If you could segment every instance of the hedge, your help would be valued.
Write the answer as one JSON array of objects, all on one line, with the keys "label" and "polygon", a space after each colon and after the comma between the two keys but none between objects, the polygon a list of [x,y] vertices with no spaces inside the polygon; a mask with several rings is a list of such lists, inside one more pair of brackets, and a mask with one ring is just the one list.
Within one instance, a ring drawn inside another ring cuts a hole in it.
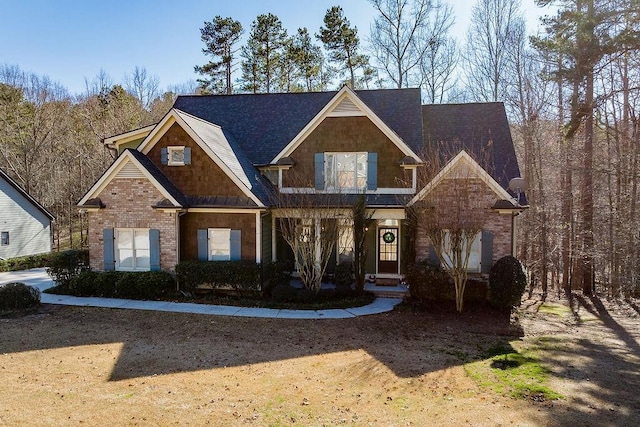
[{"label": "hedge", "polygon": [[261,291],[261,269],[260,265],[250,261],[185,261],[180,263],[176,267],[176,273],[179,286],[181,290],[191,292],[195,291],[198,286],[203,285],[209,286],[213,289],[230,289],[238,291]]},{"label": "hedge", "polygon": [[32,255],[7,259],[5,260],[0,260],[0,272],[4,272],[24,270],[28,269],[46,267],[49,263],[52,253],[46,253],[42,254]]}]

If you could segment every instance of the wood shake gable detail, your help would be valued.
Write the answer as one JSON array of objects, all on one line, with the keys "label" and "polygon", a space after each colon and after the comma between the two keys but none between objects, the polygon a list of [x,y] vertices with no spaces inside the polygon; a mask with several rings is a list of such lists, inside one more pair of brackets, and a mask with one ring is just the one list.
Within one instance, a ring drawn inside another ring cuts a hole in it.
[{"label": "wood shake gable detail", "polygon": [[[181,127],[189,136],[234,183],[241,191],[259,207],[264,208],[264,203],[252,192],[253,182],[243,169],[228,140],[221,127],[217,125],[174,108],[170,110],[142,142],[138,148],[141,153],[147,155],[164,134],[175,124]],[[212,145],[217,149],[214,152]]]},{"label": "wood shake gable detail", "polygon": [[323,121],[326,117],[366,117],[377,126],[384,135],[401,150],[404,155],[412,158],[419,163],[422,161],[418,156],[402,139],[399,135],[386,124],[359,98],[355,92],[345,85],[307,124],[272,160],[270,164],[275,164],[280,160],[287,157],[297,149],[305,140]]}]

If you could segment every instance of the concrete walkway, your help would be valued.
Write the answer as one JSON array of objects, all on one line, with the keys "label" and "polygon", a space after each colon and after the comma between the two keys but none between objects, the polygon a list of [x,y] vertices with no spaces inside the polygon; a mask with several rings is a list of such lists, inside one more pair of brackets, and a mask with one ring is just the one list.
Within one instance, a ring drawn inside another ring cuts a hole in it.
[{"label": "concrete walkway", "polygon": [[[343,309],[311,310],[295,310],[243,307],[188,303],[182,303],[159,301],[147,301],[90,297],[79,297],[41,293],[41,303],[51,304],[111,308],[147,310],[158,311],[203,314],[226,316],[297,319],[341,319],[367,315],[378,314],[390,311],[403,300],[399,298],[378,298],[372,303],[366,306]],[[12,272],[0,273],[0,284],[12,282],[19,282],[36,287],[42,291],[55,285],[44,268]]]}]

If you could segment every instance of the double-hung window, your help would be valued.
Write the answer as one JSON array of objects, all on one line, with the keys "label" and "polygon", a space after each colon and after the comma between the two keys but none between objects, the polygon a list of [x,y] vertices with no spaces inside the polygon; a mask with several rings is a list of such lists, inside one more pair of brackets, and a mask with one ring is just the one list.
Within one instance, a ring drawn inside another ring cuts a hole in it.
[{"label": "double-hung window", "polygon": [[325,169],[324,173],[325,179],[325,189],[336,189],[352,190],[356,189],[361,190],[367,188],[367,152],[338,152],[336,153],[325,153]]},{"label": "double-hung window", "polygon": [[468,248],[469,248],[467,272],[480,272],[481,266],[481,232],[475,235],[472,241],[470,242],[461,236],[462,240],[456,243],[456,239],[452,239],[451,233],[447,231],[444,239],[442,251],[443,258],[443,263],[449,266],[451,266],[455,257],[454,253],[457,245],[459,247],[463,262]]},{"label": "double-hung window", "polygon": [[230,229],[216,228],[208,229],[209,254],[208,260],[213,261],[226,261],[230,260],[231,251],[230,246],[230,237],[231,231]]},{"label": "double-hung window", "polygon": [[115,269],[121,271],[150,271],[150,248],[149,229],[120,228],[114,230],[115,234]]},{"label": "double-hung window", "polygon": [[0,245],[6,246],[9,245],[10,241],[9,236],[9,232],[7,231],[3,231],[1,232],[0,233]]}]

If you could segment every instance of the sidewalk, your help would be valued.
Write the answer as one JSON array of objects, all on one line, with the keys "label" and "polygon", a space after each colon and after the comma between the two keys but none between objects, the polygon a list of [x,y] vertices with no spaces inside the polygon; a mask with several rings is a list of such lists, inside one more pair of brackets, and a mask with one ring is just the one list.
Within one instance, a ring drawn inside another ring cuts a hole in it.
[{"label": "sidewalk", "polygon": [[[213,305],[205,304],[168,302],[162,301],[144,301],[109,298],[85,297],[79,297],[41,293],[41,303],[63,305],[144,310],[229,316],[271,318],[302,319],[341,319],[389,312],[403,300],[399,298],[378,298],[372,303],[366,306],[343,309],[313,310],[295,310],[243,307]],[[21,282],[36,287],[42,291],[54,285],[52,280],[47,274],[44,268],[28,270],[0,273],[0,284],[11,282]]]}]

